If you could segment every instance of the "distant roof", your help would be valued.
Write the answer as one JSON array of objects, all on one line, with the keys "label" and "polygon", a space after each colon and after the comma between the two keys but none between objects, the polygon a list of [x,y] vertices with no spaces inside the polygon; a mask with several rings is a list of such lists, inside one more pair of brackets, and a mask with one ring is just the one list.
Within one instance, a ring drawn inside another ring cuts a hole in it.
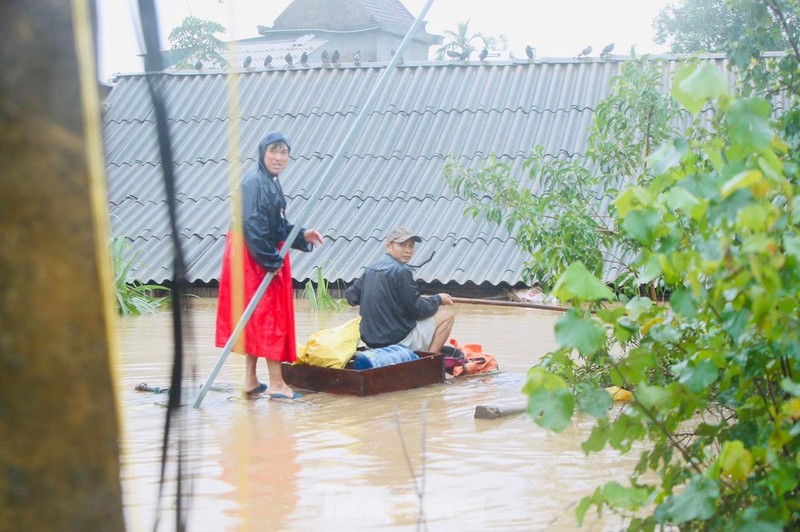
[{"label": "distant roof", "polygon": [[[521,167],[535,145],[541,145],[551,157],[583,159],[595,107],[609,92],[611,78],[619,74],[623,58],[607,60],[545,59],[491,63],[425,62],[404,64],[392,71],[374,109],[370,109],[361,133],[347,143],[339,170],[320,183],[368,95],[387,66],[379,64],[342,68],[320,67],[272,70],[258,69],[237,75],[218,73],[182,73],[163,76],[172,137],[179,206],[180,239],[186,250],[189,281],[207,283],[217,281],[231,207],[231,183],[237,183],[241,172],[255,165],[258,140],[269,130],[282,130],[292,142],[292,161],[280,177],[289,203],[287,215],[292,222],[321,230],[326,245],[310,254],[292,252],[293,276],[298,282],[317,277],[314,268],[320,264],[328,281],[351,281],[384,252],[383,238],[392,225],[405,224],[426,238],[418,247],[418,261],[435,252],[435,258],[416,273],[419,281],[499,286],[520,284],[525,255],[503,227],[465,215],[466,203],[444,184],[443,165],[450,155],[474,169],[493,153],[509,166],[524,186],[534,187]],[[172,277],[170,235],[153,114],[146,79],[143,75],[122,75],[107,101],[110,108],[103,119],[112,233],[127,238],[141,263],[131,271],[129,280],[164,282]],[[706,58],[724,68],[722,55]],[[665,73],[674,68],[674,58],[667,58]],[[231,94],[238,95],[232,106],[228,101]]]},{"label": "distant roof", "polygon": [[392,23],[407,27],[411,26],[415,19],[402,3],[397,0],[359,0],[362,5],[370,12],[377,22],[382,23]]},{"label": "distant roof", "polygon": [[368,18],[379,24],[395,24],[407,29],[412,25],[415,19],[399,0],[293,0],[275,20],[274,29],[320,28],[329,29],[355,29],[347,26],[354,24],[363,25]]},{"label": "distant roof", "polygon": [[[293,0],[274,21],[274,26],[256,25],[259,35],[271,37],[288,34],[311,33],[324,37],[328,31],[332,34],[354,34],[364,32],[383,32],[403,37],[416,20],[399,0]],[[429,34],[425,29],[427,23],[423,21],[413,36],[415,40],[432,44],[439,44],[443,41],[441,36]]]}]

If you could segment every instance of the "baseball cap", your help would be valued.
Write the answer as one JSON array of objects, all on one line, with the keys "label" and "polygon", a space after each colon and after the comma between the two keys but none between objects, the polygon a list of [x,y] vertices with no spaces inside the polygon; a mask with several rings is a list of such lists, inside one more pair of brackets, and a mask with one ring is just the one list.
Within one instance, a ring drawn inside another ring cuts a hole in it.
[{"label": "baseball cap", "polygon": [[408,241],[410,239],[416,242],[422,242],[422,238],[420,236],[416,235],[410,231],[410,229],[403,227],[396,227],[391,229],[387,235],[386,240],[387,242],[391,243],[395,242],[400,243]]}]

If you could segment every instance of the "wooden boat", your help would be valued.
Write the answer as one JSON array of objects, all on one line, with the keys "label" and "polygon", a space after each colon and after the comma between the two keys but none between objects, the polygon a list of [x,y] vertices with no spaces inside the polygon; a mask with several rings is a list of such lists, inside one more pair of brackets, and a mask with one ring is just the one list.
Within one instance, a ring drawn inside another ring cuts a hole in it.
[{"label": "wooden boat", "polygon": [[285,382],[294,387],[313,391],[360,396],[368,396],[383,393],[411,389],[444,382],[446,378],[443,353],[418,352],[418,359],[387,366],[361,370],[330,368],[302,364],[297,365],[286,362],[282,363],[282,371]]}]

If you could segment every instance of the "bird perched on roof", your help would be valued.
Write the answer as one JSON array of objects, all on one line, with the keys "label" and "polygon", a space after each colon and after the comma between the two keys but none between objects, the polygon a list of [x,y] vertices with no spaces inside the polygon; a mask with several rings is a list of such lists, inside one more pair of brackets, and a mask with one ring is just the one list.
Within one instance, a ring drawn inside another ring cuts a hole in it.
[{"label": "bird perched on roof", "polygon": [[202,61],[198,60],[195,64],[195,69],[200,70],[203,68],[203,64]]},{"label": "bird perched on roof", "polygon": [[461,53],[454,50],[446,50],[446,55],[452,59],[460,59],[461,57]]},{"label": "bird perched on roof", "polygon": [[293,58],[291,54],[292,53],[287,53],[284,58],[286,63],[287,68],[292,68],[293,66]]},{"label": "bird perched on roof", "polygon": [[535,57],[535,50],[532,46],[528,45],[525,48],[526,55],[529,60],[533,60]]},{"label": "bird perched on roof", "polygon": [[469,58],[472,52],[471,48],[466,48],[462,51],[460,59],[466,62]]},{"label": "bird perched on roof", "polygon": [[589,55],[592,51],[592,47],[590,46],[586,46],[576,57],[580,58],[581,57],[585,57]]},{"label": "bird perched on roof", "polygon": [[330,59],[327,50],[323,50],[320,57],[323,65],[326,66],[328,65]]},{"label": "bird perched on roof", "polygon": [[265,58],[264,61],[264,67],[268,67],[269,68],[273,59],[271,55],[268,54]]},{"label": "bird perched on roof", "polygon": [[334,50],[334,51],[331,57],[331,60],[334,65],[337,66],[339,65],[340,55],[340,54],[338,50]]},{"label": "bird perched on roof", "polygon": [[614,47],[614,43],[610,43],[603,48],[598,57],[605,58],[613,51]]},{"label": "bird perched on roof", "polygon": [[360,50],[357,50],[353,55],[353,61],[355,66],[360,66],[361,59],[360,56]]},{"label": "bird perched on roof", "polygon": [[483,61],[487,58],[488,54],[488,50],[489,49],[485,48],[480,52],[479,57],[479,58],[482,62]]},{"label": "bird perched on roof", "polygon": [[301,55],[300,61],[303,66],[307,66],[308,62],[308,54],[305,52],[304,51]]},{"label": "bird perched on roof", "polygon": [[247,69],[250,68],[250,67],[252,63],[252,56],[248,55],[249,56],[246,56],[243,62],[243,68]]}]

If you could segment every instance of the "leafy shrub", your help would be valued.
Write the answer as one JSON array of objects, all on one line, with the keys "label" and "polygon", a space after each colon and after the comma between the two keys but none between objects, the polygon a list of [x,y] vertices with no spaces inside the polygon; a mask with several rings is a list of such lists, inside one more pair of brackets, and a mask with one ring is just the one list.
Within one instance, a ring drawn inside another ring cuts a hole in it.
[{"label": "leafy shrub", "polygon": [[[672,93],[691,114],[712,107],[717,115],[715,131],[670,141],[652,157],[654,179],[625,189],[614,201],[617,226],[641,248],[631,267],[639,284],[660,280],[670,297],[663,305],[639,296],[619,298],[618,303],[602,307],[599,303],[616,298],[584,265],[575,262],[560,275],[552,295],[576,305],[557,321],[555,332],[560,348],[529,372],[525,390],[529,397],[529,412],[538,424],[556,430],[564,429],[576,409],[595,418],[595,426],[582,447],[587,454],[609,447],[626,453],[638,439],[651,442],[625,485],[610,481],[582,500],[576,512],[580,522],[592,505],[599,512],[606,508],[628,515],[632,529],[676,525],[684,529],[798,529],[800,523],[800,210],[796,157],[773,127],[768,100],[730,97],[726,77],[709,63],[688,66],[677,73]],[[613,417],[609,416],[610,399],[598,387],[606,382],[633,391],[633,400]],[[658,475],[660,484],[647,480],[651,471]]]},{"label": "leafy shrub", "polygon": [[312,307],[316,310],[342,310],[348,306],[342,299],[337,299],[332,296],[328,290],[329,284],[324,277],[323,266],[325,265],[315,266],[317,277],[316,290],[313,282],[310,280],[305,284],[304,294],[311,302]]},{"label": "leafy shrub", "polygon": [[111,239],[110,246],[114,279],[114,290],[118,311],[124,315],[154,313],[164,302],[169,301],[169,297],[155,297],[154,292],[158,291],[169,292],[169,288],[156,284],[127,283],[128,272],[139,263],[136,255],[126,258],[129,248],[123,237],[116,237]]}]

